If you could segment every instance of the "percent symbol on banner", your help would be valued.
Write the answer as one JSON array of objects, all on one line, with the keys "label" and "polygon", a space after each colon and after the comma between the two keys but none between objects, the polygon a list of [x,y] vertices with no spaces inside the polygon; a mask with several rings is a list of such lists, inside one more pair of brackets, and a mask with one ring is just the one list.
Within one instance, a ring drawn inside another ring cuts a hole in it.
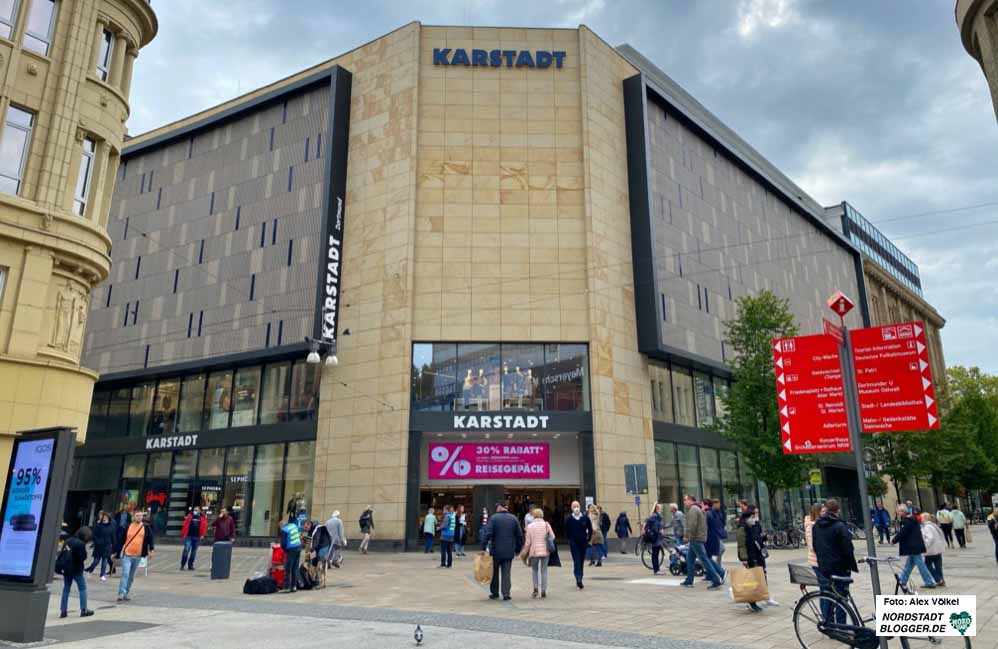
[{"label": "percent symbol on banner", "polygon": [[449,470],[453,469],[453,474],[457,476],[465,476],[469,474],[471,470],[471,465],[469,461],[457,459],[463,446],[456,446],[450,454],[446,447],[438,446],[432,449],[431,459],[435,462],[443,462],[445,463],[440,472],[443,475],[447,474]]}]

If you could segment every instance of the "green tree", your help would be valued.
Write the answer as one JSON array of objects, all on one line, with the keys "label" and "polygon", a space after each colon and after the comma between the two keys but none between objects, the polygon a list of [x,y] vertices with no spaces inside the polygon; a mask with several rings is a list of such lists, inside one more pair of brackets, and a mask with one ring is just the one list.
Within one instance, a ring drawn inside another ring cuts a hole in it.
[{"label": "green tree", "polygon": [[779,298],[767,289],[755,295],[738,298],[736,316],[725,323],[726,341],[736,356],[732,362],[733,384],[726,402],[726,413],[718,421],[717,428],[724,437],[734,443],[752,474],[768,487],[771,511],[776,513],[775,490],[801,487],[809,463],[799,456],[783,454],[772,351],[773,340],[795,336],[799,333],[787,300]]}]

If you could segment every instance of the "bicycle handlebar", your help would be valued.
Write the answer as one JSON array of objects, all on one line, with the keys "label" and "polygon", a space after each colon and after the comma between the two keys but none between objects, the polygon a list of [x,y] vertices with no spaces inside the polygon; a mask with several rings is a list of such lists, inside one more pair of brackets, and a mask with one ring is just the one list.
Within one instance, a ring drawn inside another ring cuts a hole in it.
[{"label": "bicycle handlebar", "polygon": [[870,565],[877,563],[886,563],[891,564],[900,562],[899,558],[895,556],[881,557],[870,557],[868,556],[861,558],[861,561]]}]

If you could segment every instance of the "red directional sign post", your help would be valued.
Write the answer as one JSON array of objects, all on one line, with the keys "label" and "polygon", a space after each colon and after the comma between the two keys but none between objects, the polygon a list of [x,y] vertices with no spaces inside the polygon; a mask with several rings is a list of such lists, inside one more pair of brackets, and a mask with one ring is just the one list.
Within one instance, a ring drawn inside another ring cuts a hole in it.
[{"label": "red directional sign post", "polygon": [[869,433],[939,429],[938,412],[929,363],[923,324],[918,321],[899,324],[861,329],[850,332],[863,431]]},{"label": "red directional sign post", "polygon": [[839,343],[832,337],[826,334],[774,340],[773,349],[783,450],[785,454],[844,452],[851,450],[844,390],[839,357]]}]

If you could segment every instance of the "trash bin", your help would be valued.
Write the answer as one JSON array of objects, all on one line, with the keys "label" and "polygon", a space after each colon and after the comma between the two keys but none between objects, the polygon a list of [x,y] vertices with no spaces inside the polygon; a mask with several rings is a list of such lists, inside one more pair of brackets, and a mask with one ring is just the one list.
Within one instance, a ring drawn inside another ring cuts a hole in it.
[{"label": "trash bin", "polygon": [[211,579],[229,579],[230,573],[233,542],[227,541],[218,541],[213,543],[212,547],[211,566]]}]

